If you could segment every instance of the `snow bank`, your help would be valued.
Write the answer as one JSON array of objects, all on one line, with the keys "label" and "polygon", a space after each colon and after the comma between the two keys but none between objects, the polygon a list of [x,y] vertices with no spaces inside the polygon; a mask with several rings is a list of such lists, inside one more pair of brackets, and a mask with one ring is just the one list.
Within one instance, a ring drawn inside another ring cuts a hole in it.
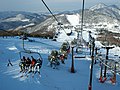
[{"label": "snow bank", "polygon": [[10,46],[12,47],[7,47],[7,49],[12,50],[16,50],[18,49],[14,46]]}]

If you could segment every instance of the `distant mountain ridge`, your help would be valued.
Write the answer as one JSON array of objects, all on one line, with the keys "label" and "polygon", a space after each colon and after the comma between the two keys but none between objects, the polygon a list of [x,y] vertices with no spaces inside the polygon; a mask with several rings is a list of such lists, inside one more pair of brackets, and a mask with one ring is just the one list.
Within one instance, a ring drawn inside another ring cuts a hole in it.
[{"label": "distant mountain ridge", "polygon": [[47,17],[47,16],[42,14],[40,15],[36,13],[27,12],[19,11],[6,11],[4,12],[0,12],[0,29],[5,30],[13,29],[13,30],[18,27],[21,26],[25,26],[32,23],[37,24],[44,21]]},{"label": "distant mountain ridge", "polygon": [[[52,27],[55,25],[57,25],[57,23],[53,17],[51,17],[50,13],[49,15],[43,14],[44,13],[40,14],[27,12],[0,12],[0,29],[7,30],[12,28],[14,32],[15,31],[19,31],[26,32],[30,34],[43,34],[45,35],[49,33],[52,35],[54,34],[55,29]],[[84,23],[87,28],[87,26],[91,27],[91,25],[101,25],[107,26],[109,24],[113,25],[120,26],[120,8],[118,6],[114,5],[110,5],[108,6],[102,3],[99,3],[93,6],[88,9],[85,9],[84,14]],[[68,20],[67,15],[76,15],[80,19],[79,22],[81,22],[81,17],[82,13],[81,10],[76,10],[72,11],[69,11],[57,12],[55,15],[59,22],[60,22],[64,25],[71,25],[70,21]],[[30,28],[28,27],[31,26]],[[5,16],[6,14],[6,18]]]},{"label": "distant mountain ridge", "polygon": [[[102,3],[100,3],[96,5],[91,7],[92,8],[86,9],[85,8],[84,15],[84,24],[88,24],[90,26],[96,24],[97,26],[97,24],[99,25],[104,24],[104,26],[107,26],[107,24],[111,24],[113,25],[115,24],[120,25],[120,10],[116,5],[112,5],[108,6]],[[58,20],[59,21],[64,24],[69,24],[70,26],[70,23],[68,19],[67,20],[67,15],[75,15],[79,14],[79,16],[78,16],[80,20],[81,23],[81,17],[82,13],[81,10],[74,10],[76,11],[68,12],[70,11],[65,11],[58,14],[56,16]],[[43,31],[43,27],[44,29],[45,27],[44,32],[47,31],[48,31],[52,30],[50,31],[54,30],[49,28],[51,25],[56,23],[54,19],[53,18],[49,19],[51,18],[48,19],[34,27],[32,30],[32,32],[41,32]],[[65,21],[67,22],[64,22]]]},{"label": "distant mountain ridge", "polygon": [[90,10],[101,13],[102,14],[103,14],[116,18],[120,20],[120,8],[118,6],[114,5],[110,5],[108,6],[102,3],[100,3],[94,6],[89,9]]},{"label": "distant mountain ridge", "polygon": [[96,10],[107,7],[108,6],[103,3],[99,3],[89,8],[89,10],[93,10],[92,11]]}]

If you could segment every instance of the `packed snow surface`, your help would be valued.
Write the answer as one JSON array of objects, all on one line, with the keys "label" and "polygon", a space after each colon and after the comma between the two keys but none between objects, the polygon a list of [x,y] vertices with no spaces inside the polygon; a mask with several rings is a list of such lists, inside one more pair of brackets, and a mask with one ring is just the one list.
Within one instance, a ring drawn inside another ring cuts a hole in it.
[{"label": "packed snow surface", "polygon": [[[74,66],[75,70],[75,73],[71,73],[70,71],[71,67],[71,54],[69,54],[68,58],[65,62],[65,64],[61,64],[55,69],[51,68],[48,64],[48,62],[47,58],[51,51],[52,50],[54,49],[59,50],[60,47],[62,43],[58,42],[55,42],[50,40],[38,38],[34,38],[35,42],[31,42],[25,41],[25,48],[29,50],[41,53],[41,55],[43,59],[43,64],[41,70],[40,68],[41,75],[40,77],[37,73],[33,78],[31,74],[30,73],[28,77],[19,77],[23,74],[21,73],[20,72],[20,66],[19,68],[20,57],[19,52],[22,51],[23,51],[22,44],[22,40],[17,37],[11,38],[12,37],[4,38],[1,37],[0,40],[0,83],[0,90],[87,90],[88,88],[89,81],[90,67],[91,59],[88,55],[86,58],[76,59],[75,60]],[[120,86],[120,79],[118,75],[117,77],[117,81],[115,85],[112,85],[110,81],[108,79],[108,82],[104,83],[100,83],[98,79],[99,77],[99,73],[100,67],[97,63],[95,66],[94,64],[93,74],[93,78],[92,89],[95,90],[119,90]],[[7,67],[8,59],[10,59],[13,65],[14,66],[11,66]],[[86,52],[89,52],[89,49],[85,49]],[[26,56],[32,56],[28,54],[29,55],[26,54]]]}]

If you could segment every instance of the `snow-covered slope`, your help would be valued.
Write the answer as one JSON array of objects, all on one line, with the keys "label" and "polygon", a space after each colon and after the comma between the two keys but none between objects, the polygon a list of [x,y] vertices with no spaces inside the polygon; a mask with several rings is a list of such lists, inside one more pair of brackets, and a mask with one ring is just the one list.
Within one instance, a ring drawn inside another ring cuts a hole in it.
[{"label": "snow-covered slope", "polygon": [[[89,57],[82,59],[75,59],[74,67],[76,72],[75,73],[71,73],[70,71],[71,65],[71,54],[69,55],[67,61],[66,59],[65,64],[59,64],[61,65],[57,66],[57,69],[53,69],[49,66],[48,65],[47,66],[48,62],[47,58],[50,52],[54,49],[59,50],[60,46],[62,43],[55,42],[50,40],[35,38],[30,38],[35,40],[35,42],[31,42],[25,41],[25,48],[30,50],[33,51],[41,53],[41,54],[43,58],[43,64],[41,70],[40,68],[41,76],[40,78],[38,74],[34,75],[34,79],[30,73],[28,77],[19,77],[23,74],[18,71],[20,71],[19,64],[19,51],[23,50],[22,47],[22,40],[16,37],[15,38],[7,37],[9,38],[4,38],[0,37],[0,58],[1,56],[0,63],[0,90],[87,90],[88,88],[89,83],[90,67],[91,60]],[[99,78],[100,68],[99,64],[95,64],[97,65],[94,65],[93,79],[92,88],[94,90],[119,90],[120,84],[120,77],[117,76],[117,81],[115,85],[112,85],[109,80],[105,83],[99,83],[98,78]],[[8,59],[10,59],[13,65],[8,67],[6,66],[8,62]],[[89,50],[85,49],[86,52],[89,52]],[[63,34],[64,38],[66,38],[65,34]],[[25,55],[28,56],[30,55]]]},{"label": "snow-covered slope", "polygon": [[76,14],[72,15],[66,15],[67,19],[69,20],[70,24],[74,26],[79,25],[80,21],[80,17],[79,14]]}]

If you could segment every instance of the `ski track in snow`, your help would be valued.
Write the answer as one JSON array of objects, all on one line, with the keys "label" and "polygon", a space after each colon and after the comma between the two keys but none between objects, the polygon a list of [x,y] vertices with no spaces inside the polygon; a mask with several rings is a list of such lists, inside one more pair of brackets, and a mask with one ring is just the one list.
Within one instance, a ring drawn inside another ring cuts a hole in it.
[{"label": "ski track in snow", "polygon": [[[20,69],[19,64],[20,60],[16,60],[18,61],[12,61],[13,66],[10,66],[6,68],[6,71],[3,70],[3,74],[9,75],[10,76],[14,79],[16,79],[22,82],[31,83],[38,84],[48,87],[57,89],[56,88],[58,89],[56,90],[61,90],[57,87],[55,87],[57,86],[50,83],[52,82],[50,82],[45,78],[48,78],[48,75],[42,75],[42,77],[41,77],[37,75],[37,74],[33,76],[35,77],[32,77],[32,73],[31,75],[30,73],[28,77],[24,76],[27,74],[25,73],[20,73]],[[45,53],[43,54],[47,54],[52,51],[50,50],[52,49],[44,48],[43,50],[43,47],[34,47],[30,46],[31,47],[27,46],[29,47],[28,50],[30,48],[31,51],[40,52]],[[13,51],[17,51],[18,53],[18,47],[20,49],[18,44],[15,44],[15,47],[14,45],[12,46],[8,46],[7,49]],[[24,75],[23,76],[23,77],[20,76]],[[39,48],[39,50],[37,49]],[[7,66],[7,63],[6,64]]]},{"label": "ski track in snow", "polygon": [[[26,73],[20,73],[20,69],[19,64],[20,60],[18,60],[12,63],[14,65],[12,66],[7,67],[7,71],[3,73],[5,74],[13,76],[11,77],[17,79],[21,81],[28,81],[26,80],[30,78],[29,77],[31,77],[31,74],[28,78],[26,76],[25,77]],[[34,83],[38,82],[40,81],[37,81]],[[23,74],[23,77],[20,76],[22,76]],[[36,76],[36,78],[37,78],[37,77]]]},{"label": "ski track in snow", "polygon": [[[44,65],[41,69],[41,77],[37,74],[33,75],[35,76],[33,78],[31,73],[30,75],[29,73],[28,77],[25,76],[25,72],[24,74],[20,73],[20,69],[19,64],[20,60],[16,59],[18,60],[12,60],[13,68],[12,66],[6,67],[5,68],[0,71],[2,73],[9,76],[14,79],[19,80],[21,82],[23,82],[42,86],[50,88],[48,89],[51,90],[68,90],[68,89],[67,87],[61,85],[64,85],[60,83],[64,83],[67,85],[70,85],[65,83],[69,83],[67,80],[73,81],[69,79],[73,78],[76,79],[77,82],[78,82],[77,80],[82,80],[80,79],[84,80],[81,78],[82,79],[78,78],[75,78],[77,75],[77,77],[81,77],[81,75],[84,79],[84,77],[88,77],[88,72],[87,74],[83,71],[88,70],[89,65],[88,61],[89,63],[91,59],[88,55],[85,59],[77,59],[75,61],[75,67],[76,65],[75,69],[77,69],[77,72],[73,75],[68,72],[68,69],[70,69],[70,66],[68,65],[66,65],[69,64],[71,65],[71,61],[69,61],[69,59],[71,60],[71,53],[68,57],[68,60],[65,61],[68,63],[66,64],[65,65],[61,65],[56,68],[58,69],[52,69],[51,67],[47,67],[46,63],[48,62],[45,57],[50,53],[53,48],[51,48],[46,45],[36,46],[36,43],[33,43],[29,44],[29,42],[25,41],[26,45],[26,47],[25,48],[29,50],[42,53],[42,55],[45,54],[45,55],[44,59],[47,61],[44,61]],[[22,49],[21,43],[17,43],[13,44],[14,43],[10,43],[6,46],[8,50],[12,51],[12,53],[13,53],[19,50],[23,50]],[[100,67],[96,65],[94,66],[98,68],[96,70],[95,68],[94,74],[95,72],[95,77],[97,81],[98,83],[99,81],[97,80],[99,77],[100,69],[97,67]],[[70,88],[69,89],[71,90],[78,90],[78,87],[75,87],[76,85],[74,87]],[[63,79],[63,77],[67,79],[65,80],[66,79],[62,80],[56,80],[57,75],[60,77],[57,77]],[[4,66],[3,65],[1,66],[0,67],[3,67],[6,66],[8,64],[6,63],[5,62]],[[117,83],[118,87],[120,86],[119,81]],[[110,84],[110,82],[108,81],[105,83]],[[65,75],[59,75],[57,74],[62,74],[61,73]],[[82,64],[83,63],[82,65],[80,60],[82,60]],[[55,79],[53,76],[55,76],[56,75]],[[54,74],[55,72],[55,75],[52,75]],[[23,76],[23,77],[20,76],[24,75]],[[86,64],[86,68],[85,66]],[[50,74],[51,72],[52,74]],[[71,83],[73,82],[69,82]],[[78,63],[80,64],[77,64]],[[74,76],[75,74],[75,77]]]}]

